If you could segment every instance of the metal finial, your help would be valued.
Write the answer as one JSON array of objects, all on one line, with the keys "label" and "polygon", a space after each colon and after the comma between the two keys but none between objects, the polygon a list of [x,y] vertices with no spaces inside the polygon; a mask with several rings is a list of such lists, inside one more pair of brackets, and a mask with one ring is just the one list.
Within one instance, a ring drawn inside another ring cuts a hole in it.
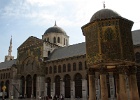
[{"label": "metal finial", "polygon": [[105,0],[103,3],[103,7],[105,10]]},{"label": "metal finial", "polygon": [[53,26],[58,26],[56,24],[56,20],[55,22],[55,25]]}]

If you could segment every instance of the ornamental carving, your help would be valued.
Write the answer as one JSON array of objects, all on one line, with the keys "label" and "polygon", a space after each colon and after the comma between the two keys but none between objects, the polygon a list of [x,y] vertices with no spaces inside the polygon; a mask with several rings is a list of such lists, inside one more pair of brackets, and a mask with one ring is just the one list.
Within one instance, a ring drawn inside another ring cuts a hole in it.
[{"label": "ornamental carving", "polygon": [[89,68],[88,71],[88,75],[94,75],[95,73],[93,68]]},{"label": "ornamental carving", "polygon": [[100,75],[101,74],[107,74],[107,70],[106,66],[101,65],[99,68]]},{"label": "ornamental carving", "polygon": [[129,70],[129,67],[125,65],[122,65],[118,66],[117,70],[118,68],[118,73],[121,74],[128,74]]}]

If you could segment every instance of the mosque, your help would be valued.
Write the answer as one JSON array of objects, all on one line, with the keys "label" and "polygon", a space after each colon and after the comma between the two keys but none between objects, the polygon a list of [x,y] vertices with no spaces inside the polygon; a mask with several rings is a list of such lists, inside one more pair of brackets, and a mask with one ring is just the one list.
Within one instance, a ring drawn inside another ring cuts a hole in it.
[{"label": "mosque", "polygon": [[[17,98],[21,96],[28,98],[36,98],[46,96],[50,97],[56,95],[58,96],[62,94],[66,98],[84,98],[88,98],[89,94],[89,79],[87,71],[88,71],[89,67],[90,60],[93,61],[87,57],[87,53],[90,47],[95,53],[97,50],[97,45],[93,45],[92,42],[96,43],[99,39],[95,38],[92,40],[88,39],[91,37],[86,37],[86,42],[79,43],[77,44],[69,45],[69,37],[65,31],[55,23],[54,26],[47,29],[42,36],[42,39],[36,38],[38,37],[31,36],[20,45],[17,49],[17,56],[16,60],[12,55],[12,39],[11,37],[8,53],[5,57],[5,61],[0,63],[0,92],[1,94],[4,90],[6,93],[5,97],[10,98],[10,96]],[[82,27],[83,32],[84,36],[87,31],[89,36],[93,33],[97,34],[99,29],[100,34],[105,34],[104,36],[99,38],[104,38],[102,48],[106,49],[102,52],[109,52],[106,50],[110,50],[108,55],[112,60],[114,56],[119,58],[120,53],[116,53],[113,51],[119,48],[119,44],[116,40],[119,36],[116,34],[120,32],[124,33],[128,33],[128,37],[124,37],[122,34],[122,40],[120,41],[127,40],[131,40],[130,36],[133,37],[133,41],[127,41],[126,44],[130,44],[131,48],[126,47],[124,51],[125,51],[124,55],[126,58],[128,53],[134,54],[135,56],[134,58],[137,65],[139,66],[140,62],[140,40],[139,42],[140,34],[140,30],[136,30],[131,32],[131,30],[133,23],[131,20],[128,24],[128,19],[124,18],[116,12],[110,9],[105,8],[98,11],[91,17],[90,22],[86,25]],[[113,77],[115,77],[113,73],[109,72],[107,75],[106,80],[108,92],[108,99],[113,100],[118,96],[117,92],[118,90],[116,85],[118,81]],[[101,99],[101,83],[100,78],[98,72],[95,75],[95,88],[96,96],[97,100]],[[138,91],[140,94],[140,68],[137,67],[137,81]],[[110,40],[114,39],[113,44],[104,44],[108,41],[112,41]],[[123,86],[129,87],[127,76],[126,79],[126,84]],[[129,88],[127,88],[126,91],[129,98]],[[5,85],[6,89],[3,88]],[[133,48],[131,45],[133,43]],[[89,26],[93,25],[94,27]],[[109,34],[112,33],[113,35]],[[90,36],[93,37],[95,36]],[[91,55],[93,54],[88,54]]]}]

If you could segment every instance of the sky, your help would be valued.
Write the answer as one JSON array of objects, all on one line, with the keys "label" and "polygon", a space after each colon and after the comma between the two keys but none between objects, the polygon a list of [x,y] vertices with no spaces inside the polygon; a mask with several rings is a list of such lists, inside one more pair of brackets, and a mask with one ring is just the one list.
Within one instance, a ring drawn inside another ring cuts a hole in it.
[{"label": "sky", "polygon": [[17,49],[28,37],[33,36],[34,36],[41,39],[45,31],[49,28],[53,26],[54,26],[56,20],[56,22],[57,26],[62,28],[66,32],[69,37],[69,44],[71,45],[83,42],[85,42],[85,38],[82,33],[81,27],[89,22],[91,17],[93,16],[93,14],[99,10],[103,9],[103,2],[105,1],[105,5],[107,9],[111,9],[115,11],[121,15],[123,17],[133,21],[134,23],[132,30],[136,30],[140,29],[140,0],[4,0],[0,0],[0,62],[4,62],[5,55],[8,55],[8,50],[10,43],[11,35],[12,37],[12,54],[16,60],[17,56]]}]

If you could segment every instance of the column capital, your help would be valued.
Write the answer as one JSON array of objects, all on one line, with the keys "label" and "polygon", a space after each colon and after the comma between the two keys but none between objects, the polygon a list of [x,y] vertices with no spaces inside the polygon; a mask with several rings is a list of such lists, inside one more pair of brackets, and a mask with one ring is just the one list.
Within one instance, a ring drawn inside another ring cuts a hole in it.
[{"label": "column capital", "polygon": [[132,74],[136,74],[137,72],[137,67],[135,66],[129,66],[129,75]]},{"label": "column capital", "polygon": [[88,68],[88,74],[90,75],[94,75],[95,73],[93,68]]},{"label": "column capital", "polygon": [[107,74],[107,70],[106,66],[100,66],[99,69],[99,73],[102,74]]},{"label": "column capital", "polygon": [[129,72],[129,67],[125,65],[119,65],[117,68],[118,73],[121,74],[125,74]]}]

